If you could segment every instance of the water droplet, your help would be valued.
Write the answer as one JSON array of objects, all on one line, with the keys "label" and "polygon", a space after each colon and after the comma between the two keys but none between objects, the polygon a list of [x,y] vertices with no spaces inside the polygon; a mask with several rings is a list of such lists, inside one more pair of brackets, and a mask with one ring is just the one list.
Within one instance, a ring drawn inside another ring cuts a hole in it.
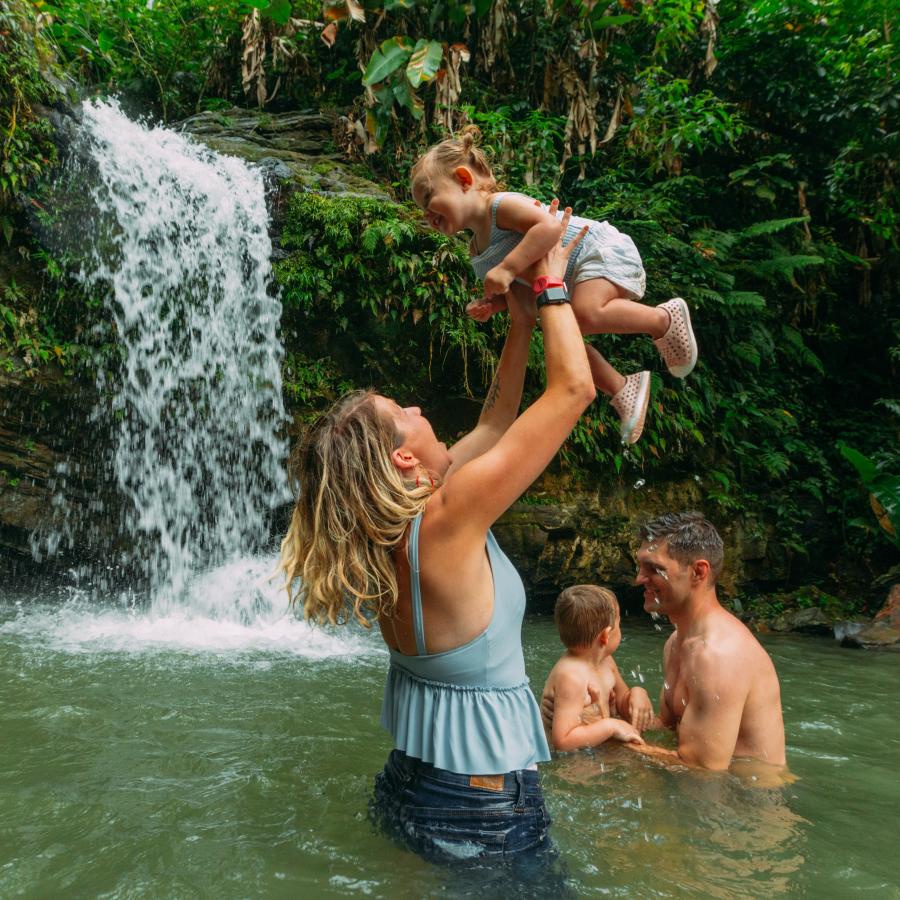
[{"label": "water droplet", "polygon": [[668,582],[668,575],[666,571],[662,569],[657,567],[655,568],[656,574],[664,580]]},{"label": "water droplet", "polygon": [[682,698],[682,703],[686,708],[686,699]]},{"label": "water droplet", "polygon": [[637,480],[634,484],[634,489],[639,490],[644,487],[646,483],[645,479],[642,478]]},{"label": "water droplet", "polygon": [[662,630],[660,625],[659,624],[655,624],[654,627],[656,631],[660,631]]},{"label": "water droplet", "polygon": [[670,688],[670,686],[668,682],[666,681],[664,681],[664,688],[665,690],[669,690]]},{"label": "water droplet", "polygon": [[642,673],[638,673],[638,678],[641,683],[644,683],[645,680],[643,675]]},{"label": "water droplet", "polygon": [[700,483],[701,481],[700,475],[696,474],[693,477],[695,481],[695,482]]},{"label": "water droplet", "polygon": [[720,697],[717,693],[715,696],[715,701],[719,703]]},{"label": "water droplet", "polygon": [[650,614],[652,619],[655,620],[659,620],[660,617],[658,613],[654,611],[651,611]]}]

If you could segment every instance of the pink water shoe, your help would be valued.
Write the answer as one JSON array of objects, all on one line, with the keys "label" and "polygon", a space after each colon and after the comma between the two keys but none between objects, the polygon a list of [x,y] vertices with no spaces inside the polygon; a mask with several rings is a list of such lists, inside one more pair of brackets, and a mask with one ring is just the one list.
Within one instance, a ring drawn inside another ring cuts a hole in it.
[{"label": "pink water shoe", "polygon": [[624,444],[633,444],[640,438],[643,428],[650,395],[650,371],[643,371],[626,376],[625,385],[610,399],[610,403],[619,415],[621,423],[621,439]]},{"label": "pink water shoe", "polygon": [[692,328],[688,306],[682,298],[676,297],[662,304],[658,308],[665,309],[670,315],[670,324],[665,334],[654,342],[670,373],[675,377],[684,378],[692,371],[696,363],[698,354],[697,345]]}]

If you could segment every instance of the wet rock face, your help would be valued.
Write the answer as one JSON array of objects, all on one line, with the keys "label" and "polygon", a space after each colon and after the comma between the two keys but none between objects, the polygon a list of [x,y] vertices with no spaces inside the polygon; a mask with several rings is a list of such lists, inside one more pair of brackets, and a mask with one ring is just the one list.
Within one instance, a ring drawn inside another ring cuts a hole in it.
[{"label": "wet rock face", "polygon": [[865,649],[882,649],[900,651],[900,582],[892,587],[884,605],[871,622],[858,628],[849,629],[843,636],[842,643],[846,646],[858,647]]},{"label": "wet rock face", "polygon": [[360,195],[386,200],[392,199],[383,187],[356,173],[335,149],[332,137],[335,126],[335,118],[312,112],[295,112],[272,114],[261,111],[235,108],[231,110],[199,113],[177,125],[216,152],[237,157],[260,166],[270,175],[278,192],[302,189],[330,193]]}]

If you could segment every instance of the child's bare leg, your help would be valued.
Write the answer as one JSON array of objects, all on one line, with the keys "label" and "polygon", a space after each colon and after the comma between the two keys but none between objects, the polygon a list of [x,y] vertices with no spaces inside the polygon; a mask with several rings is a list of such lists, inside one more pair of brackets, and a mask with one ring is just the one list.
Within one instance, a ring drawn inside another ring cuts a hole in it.
[{"label": "child's bare leg", "polygon": [[606,359],[592,344],[586,343],[588,359],[594,383],[598,390],[610,397],[614,395],[624,387],[626,380]]},{"label": "child's bare leg", "polygon": [[621,297],[622,289],[605,278],[595,278],[576,284],[572,297],[572,306],[583,334],[623,334],[646,333],[655,339],[661,338],[669,328],[670,318],[667,311],[659,307],[653,307]]}]

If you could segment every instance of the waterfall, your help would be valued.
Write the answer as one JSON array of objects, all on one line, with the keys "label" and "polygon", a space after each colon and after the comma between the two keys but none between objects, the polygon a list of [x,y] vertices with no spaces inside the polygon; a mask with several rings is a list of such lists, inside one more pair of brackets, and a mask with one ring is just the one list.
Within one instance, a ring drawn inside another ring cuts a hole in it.
[{"label": "waterfall", "polygon": [[289,498],[284,462],[287,448],[281,433],[286,419],[281,396],[279,323],[281,307],[272,287],[268,218],[261,175],[242,161],[217,154],[171,130],[129,121],[114,102],[92,101],[83,105],[82,148],[98,176],[89,190],[102,227],[94,234],[80,273],[82,283],[106,296],[122,358],[120,372],[101,380],[102,394],[112,394],[114,449],[111,472],[126,504],[125,529],[135,548],[159,611],[183,602],[202,573],[249,555],[268,537],[270,510]]}]

